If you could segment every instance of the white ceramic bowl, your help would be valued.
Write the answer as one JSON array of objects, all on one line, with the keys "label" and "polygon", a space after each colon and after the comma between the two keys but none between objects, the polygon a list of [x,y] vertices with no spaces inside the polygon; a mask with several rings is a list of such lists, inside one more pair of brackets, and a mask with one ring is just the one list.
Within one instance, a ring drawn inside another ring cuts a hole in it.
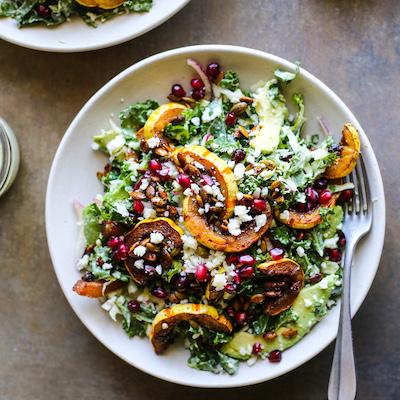
[{"label": "white ceramic bowl", "polygon": [[[240,47],[217,45],[202,45],[168,51],[148,58],[132,66],[117,76],[96,93],[87,103],[74,120],[65,135],[56,154],[49,178],[46,202],[46,223],[48,242],[55,271],[65,295],[77,315],[91,332],[106,346],[117,355],[135,367],[162,379],[186,385],[204,387],[228,387],[248,385],[268,380],[283,374],[301,365],[324,349],[336,336],[339,311],[337,306],[300,342],[284,353],[282,363],[259,362],[249,368],[244,362],[235,376],[217,375],[192,369],[185,364],[189,353],[179,345],[172,346],[162,357],[155,355],[148,339],[129,339],[120,326],[112,322],[96,301],[76,295],[71,289],[79,275],[75,267],[77,256],[75,252],[77,229],[72,203],[75,198],[87,204],[102,188],[96,178],[96,172],[104,166],[105,158],[90,149],[91,136],[108,125],[110,113],[117,115],[119,111],[130,103],[150,98],[163,102],[173,82],[187,83],[194,73],[186,64],[186,59],[191,56],[204,64],[216,60],[225,67],[238,71],[243,87],[247,87],[261,79],[269,79],[277,67],[294,70],[293,64],[275,56],[259,51]],[[352,313],[356,312],[367,294],[377,269],[383,244],[385,223],[385,206],[382,180],[376,159],[367,137],[353,114],[337,96],[319,80],[305,70],[301,70],[300,76],[293,84],[292,90],[299,90],[305,95],[307,121],[306,132],[320,132],[314,117],[323,116],[333,131],[339,136],[344,122],[350,122],[357,127],[361,135],[362,149],[374,201],[374,224],[371,232],[358,248],[354,262],[352,281]],[[122,105],[120,98],[126,99]]]},{"label": "white ceramic bowl", "polygon": [[4,18],[0,19],[0,38],[15,44],[32,49],[56,52],[77,52],[86,51],[109,47],[132,39],[139,36],[156,27],[171,17],[187,4],[191,0],[153,0],[153,6],[149,13],[135,13],[117,16],[103,24],[99,24],[97,28],[93,28],[87,25],[77,16],[70,21],[54,27],[50,28],[43,26],[32,26],[19,29],[15,21],[10,18]]}]

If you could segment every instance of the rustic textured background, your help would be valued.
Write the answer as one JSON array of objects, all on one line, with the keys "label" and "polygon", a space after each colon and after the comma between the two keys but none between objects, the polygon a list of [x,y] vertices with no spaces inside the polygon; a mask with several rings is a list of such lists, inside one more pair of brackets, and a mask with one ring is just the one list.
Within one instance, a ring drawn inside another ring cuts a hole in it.
[{"label": "rustic textured background", "polygon": [[20,48],[0,41],[0,115],[7,119],[18,135],[22,149],[22,162],[19,175],[12,189],[0,202],[0,398],[5,400],[68,399],[173,399],[178,398],[215,399],[325,399],[333,347],[331,346],[305,365],[290,373],[273,381],[248,388],[215,391],[192,389],[163,382],[132,368],[109,352],[86,330],[67,304],[56,281],[47,249],[44,227],[44,197],[49,168],[58,144],[69,123],[89,97],[117,73],[144,57],[169,49],[191,44],[208,43],[235,44],[258,48],[292,60],[301,60],[303,66],[321,79],[341,97],[359,118],[373,145],[383,173],[388,207],[386,241],[380,269],[368,297],[354,320],[354,332],[358,377],[358,400],[400,399],[399,278],[397,235],[400,229],[399,208],[399,152],[400,100],[399,96],[400,64],[400,2],[396,0],[241,0],[193,0],[184,10],[163,25],[140,38],[113,48],[82,54],[48,54]]}]

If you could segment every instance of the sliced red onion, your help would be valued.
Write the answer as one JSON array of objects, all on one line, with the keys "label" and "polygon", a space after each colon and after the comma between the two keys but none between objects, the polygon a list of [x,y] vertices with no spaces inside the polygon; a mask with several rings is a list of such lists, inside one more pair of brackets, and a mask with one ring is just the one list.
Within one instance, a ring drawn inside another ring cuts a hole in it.
[{"label": "sliced red onion", "polygon": [[201,145],[203,146],[205,145],[207,141],[211,140],[213,137],[211,133],[210,132],[206,134],[202,139]]},{"label": "sliced red onion", "polygon": [[78,200],[74,200],[73,202],[73,206],[78,220],[81,220],[82,218],[83,208],[84,210],[84,205],[80,202]]},{"label": "sliced red onion", "polygon": [[187,60],[187,64],[195,70],[200,77],[203,82],[205,86],[205,95],[204,99],[206,100],[210,100],[213,96],[213,92],[211,83],[205,72],[203,70],[201,66],[196,60],[189,58]]},{"label": "sliced red onion", "polygon": [[321,127],[321,128],[326,136],[330,136],[331,134],[329,129],[323,117],[318,117],[317,119]]}]

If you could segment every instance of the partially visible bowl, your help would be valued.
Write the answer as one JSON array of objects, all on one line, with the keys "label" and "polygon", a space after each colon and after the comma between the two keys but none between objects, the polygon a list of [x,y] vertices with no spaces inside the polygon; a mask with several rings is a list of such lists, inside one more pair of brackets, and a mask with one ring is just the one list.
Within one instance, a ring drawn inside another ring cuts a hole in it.
[{"label": "partially visible bowl", "polygon": [[171,17],[187,4],[191,0],[153,0],[153,8],[147,13],[140,14],[134,13],[117,16],[95,28],[88,26],[77,16],[70,21],[54,27],[50,28],[43,26],[30,26],[19,29],[15,21],[10,18],[0,18],[0,38],[23,47],[39,50],[54,52],[79,52],[93,50],[108,47],[122,43],[137,37],[147,32],[161,24]]},{"label": "partially visible bowl", "polygon": [[[261,79],[268,79],[277,67],[294,71],[294,65],[278,57],[259,51],[241,47],[218,45],[201,45],[168,51],[148,58],[132,66],[117,76],[96,93],[78,114],[67,131],[56,154],[49,177],[46,202],[46,225],[48,242],[55,271],[65,295],[77,315],[91,332],[106,346],[117,355],[132,365],[150,374],[165,380],[191,386],[208,387],[229,387],[249,385],[275,378],[301,365],[324,349],[336,336],[339,312],[338,305],[300,342],[285,352],[281,363],[258,362],[250,368],[244,363],[235,376],[216,375],[191,369],[185,364],[189,354],[180,346],[172,346],[165,355],[156,356],[147,339],[129,339],[121,328],[110,320],[96,302],[76,295],[71,289],[79,275],[74,266],[78,257],[74,252],[77,235],[77,227],[72,205],[74,198],[87,203],[102,189],[96,178],[96,171],[103,167],[105,159],[90,149],[91,135],[107,126],[110,115],[117,114],[126,104],[150,98],[165,102],[165,96],[174,82],[187,82],[193,74],[186,64],[186,59],[191,56],[204,64],[210,61],[218,61],[226,68],[233,69],[239,73],[243,87],[247,87]],[[377,271],[383,244],[385,224],[385,204],[382,180],[376,158],[365,133],[352,113],[340,99],[320,81],[302,68],[300,75],[291,86],[291,90],[303,92],[305,99],[307,116],[306,133],[319,132],[316,117],[323,116],[334,133],[339,137],[343,123],[350,122],[357,127],[361,136],[363,155],[374,201],[374,224],[371,232],[359,246],[355,257],[352,280],[352,314],[356,312],[365,298]],[[120,102],[125,98],[125,105]]]}]

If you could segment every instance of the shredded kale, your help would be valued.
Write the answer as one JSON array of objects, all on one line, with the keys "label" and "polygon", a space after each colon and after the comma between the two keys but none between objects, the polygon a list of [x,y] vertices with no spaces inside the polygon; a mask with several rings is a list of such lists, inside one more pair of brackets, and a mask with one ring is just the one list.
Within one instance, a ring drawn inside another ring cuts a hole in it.
[{"label": "shredded kale", "polygon": [[131,130],[135,132],[144,126],[147,120],[150,115],[159,105],[156,101],[151,100],[147,100],[144,102],[139,102],[131,105],[121,112],[120,113],[121,126],[122,128]]},{"label": "shredded kale", "polygon": [[263,314],[261,314],[257,319],[253,321],[252,326],[253,330],[256,335],[262,334],[262,333],[266,332],[266,331],[268,324],[269,317],[267,315]]},{"label": "shredded kale", "polygon": [[98,206],[94,202],[85,207],[82,214],[83,226],[84,235],[86,240],[87,244],[94,244],[98,238],[101,230],[101,213]]},{"label": "shredded kale", "polygon": [[224,78],[220,81],[219,86],[230,90],[233,91],[240,88],[240,84],[238,76],[236,72],[232,71],[229,70],[224,73]]},{"label": "shredded kale", "polygon": [[[99,22],[102,23],[116,15],[122,14],[128,12],[149,12],[152,6],[152,0],[127,0],[120,6],[110,10],[98,8],[91,8],[82,6],[74,0],[0,0],[0,17],[10,17],[15,19],[19,27],[35,24],[43,24],[47,26],[58,25],[67,21],[74,15],[79,15],[89,26],[96,27]],[[40,15],[37,10],[39,5],[44,5],[48,7],[50,11],[49,15],[45,16]]]}]

